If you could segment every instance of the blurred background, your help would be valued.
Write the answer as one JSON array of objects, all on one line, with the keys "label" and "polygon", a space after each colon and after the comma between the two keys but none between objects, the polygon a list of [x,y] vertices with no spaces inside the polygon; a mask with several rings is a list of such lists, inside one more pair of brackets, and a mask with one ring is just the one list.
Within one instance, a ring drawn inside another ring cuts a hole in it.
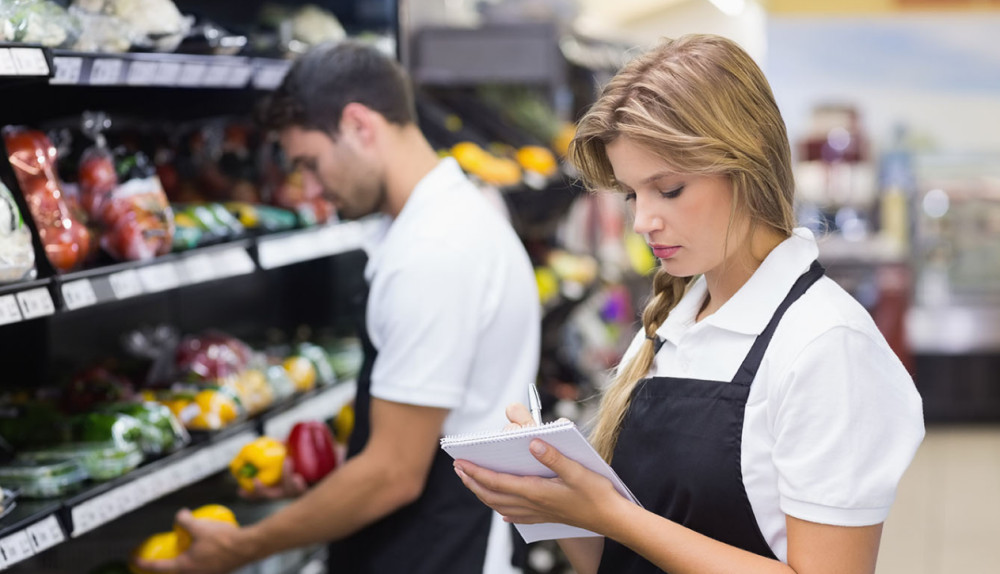
[{"label": "blurred background", "polygon": [[[168,529],[175,508],[217,502],[231,507],[240,521],[251,521],[269,509],[237,499],[226,466],[238,449],[261,433],[283,439],[297,421],[325,419],[341,444],[351,431],[353,384],[361,356],[354,326],[369,222],[341,222],[314,182],[285,162],[273,138],[259,132],[252,119],[256,103],[279,84],[291,61],[314,44],[355,37],[399,59],[413,76],[421,127],[442,156],[453,156],[513,225],[532,257],[544,313],[540,386],[545,418],[569,417],[586,425],[599,390],[635,332],[656,262],[642,238],[632,234],[620,196],[586,193],[563,158],[576,121],[618,67],[662,37],[714,32],[737,41],[757,60],[770,80],[793,145],[798,220],[820,236],[820,259],[832,277],[864,305],[910,373],[924,401],[928,435],[903,481],[883,536],[878,574],[996,573],[1000,549],[1000,232],[1000,2],[993,0],[376,0],[276,1],[248,0],[0,0],[0,118],[6,150],[0,173],[0,353],[6,372],[0,388],[0,481],[4,494],[0,531],[0,570],[39,573],[121,572],[121,560],[152,532]],[[245,569],[260,573],[327,572],[321,547],[283,555]],[[554,545],[538,543],[529,548],[530,573],[569,572]],[[126,200],[113,202],[121,218],[93,209],[108,172]],[[118,429],[138,421],[161,427],[158,441],[122,441]]]}]

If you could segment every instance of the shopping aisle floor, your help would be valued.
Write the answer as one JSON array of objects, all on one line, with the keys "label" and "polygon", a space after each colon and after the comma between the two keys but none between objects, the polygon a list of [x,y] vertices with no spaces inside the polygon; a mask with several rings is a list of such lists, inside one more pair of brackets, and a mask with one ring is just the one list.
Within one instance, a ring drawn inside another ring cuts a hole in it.
[{"label": "shopping aisle floor", "polygon": [[1000,571],[1000,426],[929,426],[925,440],[900,485],[896,502],[884,528],[877,574],[994,574]]}]

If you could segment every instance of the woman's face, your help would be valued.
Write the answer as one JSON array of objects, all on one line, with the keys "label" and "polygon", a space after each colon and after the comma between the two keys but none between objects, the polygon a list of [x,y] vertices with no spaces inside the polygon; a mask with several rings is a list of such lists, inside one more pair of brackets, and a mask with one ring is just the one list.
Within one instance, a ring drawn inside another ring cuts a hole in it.
[{"label": "woman's face", "polygon": [[731,224],[733,192],[729,179],[723,176],[693,175],[674,172],[662,158],[624,137],[619,137],[606,146],[606,151],[618,182],[633,210],[635,232],[644,236],[665,269],[671,276],[686,277],[701,274],[711,275],[746,244],[748,226],[737,217]]}]

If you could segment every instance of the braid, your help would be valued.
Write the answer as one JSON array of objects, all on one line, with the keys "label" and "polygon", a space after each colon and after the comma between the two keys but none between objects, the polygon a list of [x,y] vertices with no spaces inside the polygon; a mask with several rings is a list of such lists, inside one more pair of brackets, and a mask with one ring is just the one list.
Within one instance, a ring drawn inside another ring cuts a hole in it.
[{"label": "braid", "polygon": [[621,366],[613,383],[605,392],[601,402],[597,423],[591,436],[591,441],[600,455],[607,461],[611,461],[622,422],[629,406],[632,394],[638,382],[645,377],[652,365],[655,353],[654,342],[656,331],[683,296],[692,278],[676,277],[668,274],[662,268],[657,271],[653,281],[653,295],[642,314],[643,331],[646,337],[638,351],[627,364]]}]

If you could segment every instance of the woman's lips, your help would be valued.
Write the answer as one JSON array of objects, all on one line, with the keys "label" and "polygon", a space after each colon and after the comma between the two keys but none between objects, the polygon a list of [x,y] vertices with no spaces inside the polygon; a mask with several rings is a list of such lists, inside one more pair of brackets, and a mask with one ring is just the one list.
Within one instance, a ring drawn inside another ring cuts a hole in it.
[{"label": "woman's lips", "polygon": [[650,246],[653,251],[655,256],[660,259],[666,259],[675,255],[679,250],[681,246],[670,246],[655,244],[650,244]]}]

